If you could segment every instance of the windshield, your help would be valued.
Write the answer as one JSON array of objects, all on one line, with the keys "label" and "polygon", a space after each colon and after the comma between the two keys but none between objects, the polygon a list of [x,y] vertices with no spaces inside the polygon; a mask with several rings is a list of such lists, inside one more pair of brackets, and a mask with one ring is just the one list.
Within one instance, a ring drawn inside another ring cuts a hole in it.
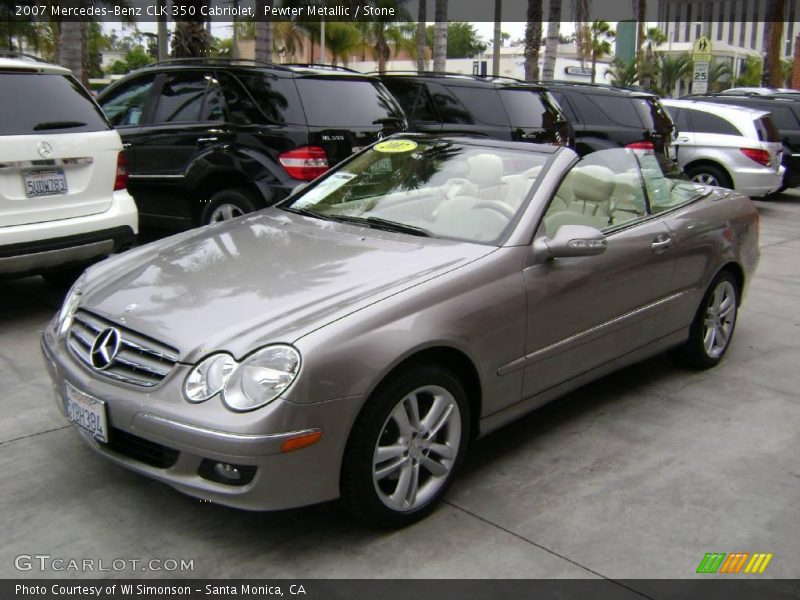
[{"label": "windshield", "polygon": [[524,207],[530,190],[552,154],[505,149],[439,140],[390,139],[379,143],[322,179],[313,187],[282,205],[284,209],[309,215],[423,236],[448,238],[495,245],[503,238]]}]

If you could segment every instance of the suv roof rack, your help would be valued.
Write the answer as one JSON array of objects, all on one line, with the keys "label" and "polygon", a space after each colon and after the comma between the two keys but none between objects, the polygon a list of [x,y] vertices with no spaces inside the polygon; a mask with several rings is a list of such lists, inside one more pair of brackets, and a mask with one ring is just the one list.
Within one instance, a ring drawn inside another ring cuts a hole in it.
[{"label": "suv roof rack", "polygon": [[365,73],[346,67],[338,65],[334,65],[318,63],[281,63],[281,66],[291,68],[302,68],[315,69],[339,71],[347,72],[361,75],[365,75]]},{"label": "suv roof rack", "polygon": [[372,71],[368,74],[382,74],[386,75],[399,74],[440,77],[453,77],[481,81],[487,81],[486,77],[469,73],[442,72],[430,71],[404,70],[388,70],[381,73],[378,71]]},{"label": "suv roof rack", "polygon": [[0,53],[0,58],[13,58],[38,62],[47,63],[48,61],[38,56],[26,53],[15,51],[2,50]]},{"label": "suv roof rack", "polygon": [[263,66],[288,71],[292,70],[279,63],[274,63],[252,59],[225,58],[223,57],[190,57],[188,58],[177,58],[167,59],[148,64],[144,68],[159,66],[203,64],[240,64],[248,66]]}]

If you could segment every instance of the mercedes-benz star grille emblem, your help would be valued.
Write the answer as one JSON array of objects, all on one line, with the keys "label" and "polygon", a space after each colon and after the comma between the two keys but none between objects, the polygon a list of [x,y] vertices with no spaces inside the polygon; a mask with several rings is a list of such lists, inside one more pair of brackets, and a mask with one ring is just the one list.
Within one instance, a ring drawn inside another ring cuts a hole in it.
[{"label": "mercedes-benz star grille emblem", "polygon": [[47,142],[40,142],[37,147],[37,150],[41,157],[46,159],[52,157],[53,151],[51,144]]},{"label": "mercedes-benz star grille emblem", "polygon": [[90,360],[93,367],[98,370],[103,370],[109,367],[113,362],[119,350],[121,342],[120,332],[114,328],[107,328],[99,333],[92,345],[90,352]]}]

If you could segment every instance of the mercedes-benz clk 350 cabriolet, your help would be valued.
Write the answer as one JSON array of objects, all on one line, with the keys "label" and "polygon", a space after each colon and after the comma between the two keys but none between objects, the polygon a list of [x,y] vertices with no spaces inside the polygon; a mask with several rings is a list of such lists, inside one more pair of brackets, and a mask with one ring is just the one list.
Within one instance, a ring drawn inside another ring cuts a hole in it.
[{"label": "mercedes-benz clk 350 cabriolet", "polygon": [[442,499],[472,440],[593,379],[667,349],[697,368],[717,365],[731,343],[738,307],[758,260],[758,214],[750,200],[731,191],[664,178],[653,155],[624,148],[596,152],[581,159],[569,148],[404,134],[380,142],[349,159],[275,207],[137,248],[89,268],[73,287],[42,340],[59,407],[93,449],[117,463],[200,498],[243,509],[276,510],[340,498],[353,513],[376,525],[403,526],[424,517]]}]

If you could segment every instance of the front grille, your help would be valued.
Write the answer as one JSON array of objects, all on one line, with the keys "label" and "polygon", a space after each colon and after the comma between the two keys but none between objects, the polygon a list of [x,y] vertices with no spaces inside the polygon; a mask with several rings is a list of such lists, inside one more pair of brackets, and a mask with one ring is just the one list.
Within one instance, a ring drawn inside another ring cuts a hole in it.
[{"label": "front grille", "polygon": [[[120,326],[86,311],[80,310],[76,313],[69,331],[68,346],[76,357],[96,373],[116,380],[135,385],[149,387],[155,386],[166,377],[177,361],[177,350],[153,339]],[[120,333],[120,347],[110,366],[102,370],[93,368],[90,355],[92,346],[99,333],[112,326]]]},{"label": "front grille", "polygon": [[145,439],[116,428],[111,427],[109,433],[109,440],[107,447],[115,452],[157,468],[164,469],[170,468],[178,461],[179,451]]}]

